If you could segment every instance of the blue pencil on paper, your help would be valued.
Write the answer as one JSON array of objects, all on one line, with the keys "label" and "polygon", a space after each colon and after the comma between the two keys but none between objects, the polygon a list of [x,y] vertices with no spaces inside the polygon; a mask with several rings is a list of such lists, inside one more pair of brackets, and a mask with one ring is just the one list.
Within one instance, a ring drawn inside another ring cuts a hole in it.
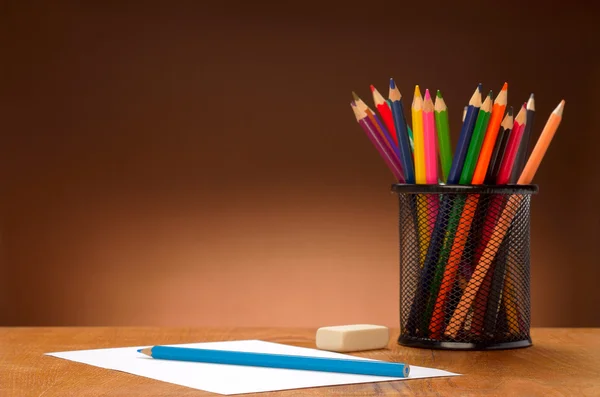
[{"label": "blue pencil on paper", "polygon": [[145,354],[155,359],[234,365],[288,369],[343,373],[393,377],[408,377],[410,370],[410,366],[406,364],[375,361],[297,356],[287,355],[218,350],[184,348],[180,347],[154,346],[154,347],[138,350],[138,352]]}]

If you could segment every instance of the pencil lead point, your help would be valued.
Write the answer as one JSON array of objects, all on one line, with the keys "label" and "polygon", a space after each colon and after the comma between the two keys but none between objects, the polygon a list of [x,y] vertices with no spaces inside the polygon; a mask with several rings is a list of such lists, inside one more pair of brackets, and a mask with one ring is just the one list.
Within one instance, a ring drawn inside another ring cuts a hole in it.
[{"label": "pencil lead point", "polygon": [[375,85],[370,85],[371,92],[375,92],[376,90],[377,89],[373,86]]},{"label": "pencil lead point", "polygon": [[395,89],[396,87],[396,86],[395,82],[393,78],[390,78],[390,87],[391,89]]},{"label": "pencil lead point", "polygon": [[421,97],[421,93],[420,90],[419,85],[416,85],[415,88],[414,95],[417,96]]},{"label": "pencil lead point", "polygon": [[508,84],[509,83],[505,82],[501,90],[504,91],[506,91],[508,88]]},{"label": "pencil lead point", "polygon": [[144,349],[138,349],[137,351],[138,353],[142,353],[142,350]]},{"label": "pencil lead point", "polygon": [[439,98],[442,98],[443,99],[442,95],[440,90],[437,90],[436,96]]},{"label": "pencil lead point", "polygon": [[559,116],[562,116],[565,104],[565,100],[562,100],[553,112],[555,114]]},{"label": "pencil lead point", "polygon": [[513,107],[511,106],[508,111],[508,115],[511,116],[513,115]]},{"label": "pencil lead point", "polygon": [[431,100],[431,98],[430,93],[428,89],[426,89],[425,94],[425,100]]},{"label": "pencil lead point", "polygon": [[488,94],[488,97],[492,98],[491,97],[493,96],[493,92],[491,89]]},{"label": "pencil lead point", "polygon": [[352,90],[352,95],[355,101],[361,100],[360,99],[360,97],[353,91]]},{"label": "pencil lead point", "polygon": [[482,83],[479,83],[478,86],[478,90],[481,94],[482,90]]}]

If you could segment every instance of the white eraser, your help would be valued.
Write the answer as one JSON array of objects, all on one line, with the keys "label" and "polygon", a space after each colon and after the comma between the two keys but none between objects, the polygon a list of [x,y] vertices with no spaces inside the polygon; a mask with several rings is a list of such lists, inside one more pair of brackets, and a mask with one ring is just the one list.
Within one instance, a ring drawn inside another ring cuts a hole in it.
[{"label": "white eraser", "polygon": [[345,352],[369,350],[380,349],[386,347],[389,341],[389,332],[388,328],[384,326],[364,324],[357,324],[355,325],[349,325],[322,327],[317,330],[316,337],[316,344],[318,349],[339,352]]}]

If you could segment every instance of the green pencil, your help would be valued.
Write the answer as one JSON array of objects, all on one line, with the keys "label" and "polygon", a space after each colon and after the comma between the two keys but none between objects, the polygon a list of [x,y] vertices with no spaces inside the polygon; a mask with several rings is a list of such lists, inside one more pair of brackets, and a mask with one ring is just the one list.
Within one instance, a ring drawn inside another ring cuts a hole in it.
[{"label": "green pencil", "polygon": [[459,181],[460,184],[469,184],[471,183],[483,141],[485,136],[485,132],[487,128],[491,113],[492,103],[492,90],[490,92],[480,108],[466,157]]},{"label": "green pencil", "polygon": [[448,115],[447,107],[443,99],[441,92],[438,89],[436,96],[434,109],[436,129],[438,137],[439,153],[442,171],[442,178],[443,182],[447,182],[452,163],[452,153],[449,128]]}]

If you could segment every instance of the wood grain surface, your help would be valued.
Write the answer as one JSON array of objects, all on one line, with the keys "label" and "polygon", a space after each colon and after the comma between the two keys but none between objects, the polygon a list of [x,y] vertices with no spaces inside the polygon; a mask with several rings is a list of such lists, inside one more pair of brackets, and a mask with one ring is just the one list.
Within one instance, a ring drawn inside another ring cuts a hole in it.
[{"label": "wood grain surface", "polygon": [[[393,332],[388,349],[359,353],[355,355],[383,360],[407,362],[412,365],[427,366],[464,374],[460,377],[438,378],[292,390],[259,394],[263,396],[368,396],[372,395],[417,396],[549,396],[600,396],[600,329],[572,329],[542,328],[532,330],[534,346],[526,349],[488,352],[462,352],[429,350],[401,347],[396,344],[397,330]],[[98,348],[248,339],[256,339],[305,347],[315,348],[315,329],[257,328],[138,328],[94,327],[90,328],[0,328],[0,396],[185,396],[206,396],[215,394],[157,381],[116,371],[108,370],[43,355],[48,352]]]}]

